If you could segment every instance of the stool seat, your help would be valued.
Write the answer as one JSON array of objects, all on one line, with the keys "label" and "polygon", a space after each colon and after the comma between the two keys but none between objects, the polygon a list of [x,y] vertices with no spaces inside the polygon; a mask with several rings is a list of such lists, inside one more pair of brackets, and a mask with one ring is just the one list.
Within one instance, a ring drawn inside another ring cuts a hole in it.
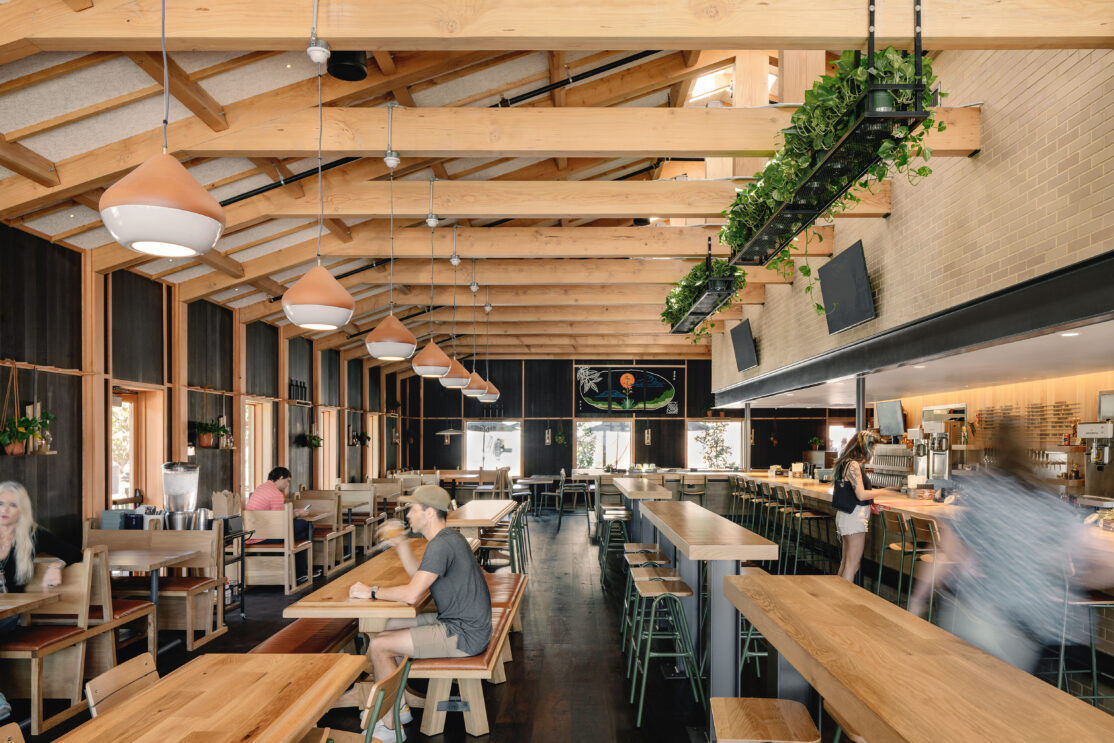
[{"label": "stool seat", "polygon": [[644,598],[655,598],[666,594],[678,597],[693,597],[693,590],[682,580],[673,580],[657,581],[649,580],[647,581],[637,581],[634,586],[638,594]]},{"label": "stool seat", "polygon": [[628,553],[624,554],[624,558],[628,566],[632,568],[636,567],[640,567],[649,563],[655,563],[660,564],[669,562],[669,558],[663,553],[658,552],[654,553]]},{"label": "stool seat", "polygon": [[669,567],[631,567],[630,572],[631,577],[634,581],[653,580],[680,580],[681,576],[675,568]]},{"label": "stool seat", "polygon": [[623,547],[625,553],[654,552],[659,552],[659,546],[655,543],[624,543]]},{"label": "stool seat", "polygon": [[750,698],[720,698],[711,698],[711,716],[717,740],[721,743],[819,743],[821,738],[805,706],[797,701],[774,699]]}]

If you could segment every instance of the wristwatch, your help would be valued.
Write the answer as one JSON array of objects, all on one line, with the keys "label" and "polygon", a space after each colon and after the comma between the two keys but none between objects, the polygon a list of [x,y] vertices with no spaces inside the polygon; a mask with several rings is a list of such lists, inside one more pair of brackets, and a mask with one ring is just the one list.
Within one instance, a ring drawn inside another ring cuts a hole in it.
[{"label": "wristwatch", "polygon": [[379,586],[377,584],[376,586],[372,586],[371,590],[371,594],[370,598],[374,600],[376,597],[377,591],[379,590]]}]

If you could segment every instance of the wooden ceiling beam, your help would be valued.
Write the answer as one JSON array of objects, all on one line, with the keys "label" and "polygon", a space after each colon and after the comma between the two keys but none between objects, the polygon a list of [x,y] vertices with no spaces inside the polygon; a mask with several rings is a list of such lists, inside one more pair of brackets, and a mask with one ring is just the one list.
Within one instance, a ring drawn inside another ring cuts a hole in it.
[{"label": "wooden ceiling beam", "polygon": [[[198,83],[190,79],[189,75],[172,59],[167,57],[167,76],[171,95],[214,131],[224,131],[228,129],[228,121],[223,107]],[[158,83],[162,83],[164,74],[161,54],[153,52],[132,52],[127,54],[131,60]]]},{"label": "wooden ceiling beam", "polygon": [[[275,182],[282,181],[293,176],[293,172],[277,158],[253,158],[247,158],[265,175]],[[295,181],[283,186],[293,198],[300,198],[305,194],[300,181]]]},{"label": "wooden ceiling beam", "polygon": [[17,142],[9,141],[4,135],[0,134],[0,165],[42,186],[49,187],[58,185],[60,181],[55,163]]},{"label": "wooden ceiling beam", "polygon": [[244,266],[238,261],[225,255],[219,251],[213,249],[199,255],[198,260],[202,263],[224,274],[234,278],[243,278],[245,274]]},{"label": "wooden ceiling beam", "polygon": [[[247,282],[252,286],[268,294],[273,297],[281,297],[285,292],[287,287],[282,284],[267,277],[257,277]],[[281,311],[281,304],[278,309]]]},{"label": "wooden ceiling beam", "polygon": [[393,75],[396,71],[395,63],[390,52],[385,50],[373,50],[372,55],[382,74],[387,75]]},{"label": "wooden ceiling beam", "polygon": [[[709,5],[682,0],[643,0],[621,3],[602,3],[597,0],[569,0],[547,4],[513,2],[449,4],[438,13],[422,12],[406,3],[325,4],[316,31],[336,50],[416,49],[569,50],[707,49],[728,46],[741,49],[865,49],[868,18],[867,6],[856,0],[833,0],[820,7],[810,0],[783,0],[775,4],[736,0]],[[1051,4],[1040,0],[967,0],[962,3],[931,3],[923,16],[923,46],[930,49],[1111,48],[1112,11],[1106,3]],[[305,46],[305,9],[299,4],[261,4],[248,0],[226,0],[216,7],[200,6],[190,0],[168,0],[168,47],[172,50],[224,51],[262,48],[302,51]],[[0,49],[21,42],[43,51],[158,50],[160,40],[159,13],[139,13],[131,2],[106,2],[76,15],[47,14],[44,19],[15,9],[0,16],[4,22],[24,21],[0,34]],[[912,5],[901,0],[876,0],[876,45],[912,48]],[[18,0],[12,5],[41,4],[41,0]]]}]

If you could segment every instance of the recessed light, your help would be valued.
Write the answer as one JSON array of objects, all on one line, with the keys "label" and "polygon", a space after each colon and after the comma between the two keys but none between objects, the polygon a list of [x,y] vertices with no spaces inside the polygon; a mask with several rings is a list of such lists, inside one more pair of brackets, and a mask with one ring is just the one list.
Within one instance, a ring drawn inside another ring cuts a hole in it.
[{"label": "recessed light", "polygon": [[919,369],[924,369],[925,367],[925,365],[916,365],[912,368]]},{"label": "recessed light", "polygon": [[1059,334],[1063,337],[1074,337],[1079,335],[1079,333],[1077,332],[1067,332]]},{"label": "recessed light", "polygon": [[786,396],[793,396],[794,393],[793,393],[789,392],[791,393],[786,393]]},{"label": "recessed light", "polygon": [[293,66],[290,64],[286,64],[286,68],[289,69]]}]

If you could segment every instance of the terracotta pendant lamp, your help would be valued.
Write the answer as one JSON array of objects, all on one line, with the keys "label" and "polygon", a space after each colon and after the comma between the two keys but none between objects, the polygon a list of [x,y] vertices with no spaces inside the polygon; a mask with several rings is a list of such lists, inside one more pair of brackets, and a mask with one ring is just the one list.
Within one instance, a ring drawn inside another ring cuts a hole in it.
[{"label": "terracotta pendant lamp", "polygon": [[485,353],[485,368],[488,375],[488,379],[485,391],[477,398],[482,403],[494,403],[499,399],[500,393],[498,389],[490,379],[490,362],[489,358],[490,338],[490,314],[491,310],[490,297],[490,291],[488,288],[488,296],[485,304],[486,326],[485,342],[486,346]]},{"label": "terracotta pendant lamp", "polygon": [[370,355],[378,360],[395,361],[411,358],[416,348],[417,338],[393,314],[394,225],[393,202],[393,190],[394,170],[400,162],[398,155],[391,148],[391,132],[392,110],[398,104],[392,101],[388,105],[388,133],[387,150],[384,160],[389,169],[390,211],[390,228],[389,235],[390,257],[389,296],[390,314],[380,322],[378,326],[366,336],[365,343]]},{"label": "terracotta pendant lamp", "polygon": [[439,380],[442,386],[449,389],[461,389],[467,385],[470,380],[470,375],[464,366],[458,361],[455,343],[456,338],[455,327],[456,305],[456,269],[459,264],[459,258],[456,258],[456,248],[457,226],[453,226],[453,256],[457,260],[451,261],[454,271],[453,294],[453,311],[451,335],[453,346],[453,356],[448,373]]},{"label": "terracotta pendant lamp", "polygon": [[319,63],[317,69],[319,120],[318,165],[319,217],[317,243],[317,265],[314,266],[283,294],[282,305],[285,316],[294,325],[311,330],[335,330],[349,323],[355,308],[355,303],[351,296],[330,272],[320,265],[320,244],[324,227],[324,216],[321,139],[323,135],[321,88],[322,69]]},{"label": "terracotta pendant lamp", "polygon": [[[473,370],[469,378],[467,385],[462,389],[462,393],[466,396],[476,398],[487,392],[487,383],[476,371],[476,342],[474,333],[475,331],[475,293],[478,287],[473,290],[473,338],[474,342],[473,361]],[[473,272],[473,278],[471,287],[476,287],[475,278],[475,258],[472,262]]]},{"label": "terracotta pendant lamp", "polygon": [[465,396],[477,398],[487,392],[487,383],[479,376],[477,372],[473,371],[470,376],[468,384],[461,390]]},{"label": "terracotta pendant lamp", "polygon": [[165,1],[162,8],[163,33],[162,38],[164,109],[162,154],[153,156],[105,191],[97,205],[104,225],[119,244],[138,252],[161,257],[190,257],[209,251],[217,244],[225,225],[225,216],[221,206],[167,150],[167,123],[169,116],[169,90],[165,33]]},{"label": "terracotta pendant lamp", "polygon": [[414,371],[418,376],[426,378],[442,378],[448,373],[451,367],[451,361],[448,357],[433,340],[433,312],[435,255],[434,230],[437,224],[437,220],[432,211],[432,201],[433,181],[431,177],[430,186],[430,192],[431,208],[427,223],[430,227],[431,247],[431,286],[430,303],[428,311],[430,326],[430,340],[427,346],[413,358],[412,365]]}]

